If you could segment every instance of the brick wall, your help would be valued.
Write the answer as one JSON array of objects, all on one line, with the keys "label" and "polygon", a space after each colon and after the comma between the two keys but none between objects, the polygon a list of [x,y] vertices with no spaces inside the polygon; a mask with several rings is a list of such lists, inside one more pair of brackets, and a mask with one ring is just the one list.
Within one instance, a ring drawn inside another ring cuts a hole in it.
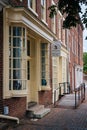
[{"label": "brick wall", "polygon": [[3,100],[3,106],[8,106],[9,108],[9,115],[11,116],[15,116],[20,117],[24,116],[24,115],[26,111],[26,97],[20,97],[16,98],[12,98]]},{"label": "brick wall", "polygon": [[3,103],[2,101],[3,93],[3,87],[2,89],[3,85],[3,12],[0,12],[0,113],[2,113],[2,109],[3,105],[2,107]]},{"label": "brick wall", "polygon": [[16,6],[22,6],[20,7],[24,6],[22,7],[27,7],[27,0],[22,0],[22,2],[19,0],[9,0],[9,2],[13,7]]},{"label": "brick wall", "polygon": [[52,102],[52,91],[42,91],[38,92],[39,94],[39,103],[45,105],[46,106],[51,104]]}]

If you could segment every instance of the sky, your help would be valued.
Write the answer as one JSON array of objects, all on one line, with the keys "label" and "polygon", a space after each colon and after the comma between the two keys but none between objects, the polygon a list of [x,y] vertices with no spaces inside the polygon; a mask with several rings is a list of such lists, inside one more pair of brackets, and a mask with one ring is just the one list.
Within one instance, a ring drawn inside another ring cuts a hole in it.
[{"label": "sky", "polygon": [[[83,51],[86,52],[87,52],[87,40],[85,40],[85,39],[87,35],[87,29],[84,28],[83,35]],[[82,6],[82,9],[83,13],[86,7],[83,5]]]},{"label": "sky", "polygon": [[87,52],[87,40],[85,40],[85,38],[87,35],[87,30],[86,28],[83,32],[83,51],[86,52]]}]

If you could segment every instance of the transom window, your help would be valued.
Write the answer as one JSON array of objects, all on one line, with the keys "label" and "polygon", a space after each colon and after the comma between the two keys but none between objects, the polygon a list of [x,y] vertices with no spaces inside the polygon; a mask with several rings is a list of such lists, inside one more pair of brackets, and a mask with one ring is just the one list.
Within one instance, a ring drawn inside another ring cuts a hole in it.
[{"label": "transom window", "polygon": [[41,43],[41,84],[42,86],[46,86],[49,85],[49,57],[48,59],[49,56],[48,51],[49,53],[48,48],[48,44],[46,43]]},{"label": "transom window", "polygon": [[21,27],[11,26],[13,27],[9,27],[9,90],[25,90],[26,88],[26,81],[27,77],[26,70],[27,67],[26,66],[27,62],[26,64],[26,46],[25,41],[26,43],[25,38],[25,28]]}]

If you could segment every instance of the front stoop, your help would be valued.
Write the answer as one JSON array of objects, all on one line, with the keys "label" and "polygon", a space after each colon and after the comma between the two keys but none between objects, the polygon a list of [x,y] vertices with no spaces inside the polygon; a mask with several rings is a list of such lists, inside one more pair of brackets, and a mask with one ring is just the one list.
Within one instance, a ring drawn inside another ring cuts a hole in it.
[{"label": "front stoop", "polygon": [[34,118],[38,118],[39,119],[43,117],[49,113],[50,112],[50,108],[44,108],[44,105],[38,105],[38,104],[34,106],[27,109],[26,114],[27,117]]},{"label": "front stoop", "polygon": [[34,116],[37,118],[41,118],[48,114],[50,112],[50,108],[45,108],[43,109],[42,109],[34,113]]}]

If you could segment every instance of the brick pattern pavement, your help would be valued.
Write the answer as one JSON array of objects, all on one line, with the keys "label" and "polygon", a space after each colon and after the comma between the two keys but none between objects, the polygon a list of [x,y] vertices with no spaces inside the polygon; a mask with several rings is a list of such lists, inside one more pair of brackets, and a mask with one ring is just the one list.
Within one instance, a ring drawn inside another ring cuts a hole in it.
[{"label": "brick pattern pavement", "polygon": [[[43,118],[36,121],[31,121],[27,118],[22,119],[20,123],[21,124],[15,127],[7,129],[10,130],[87,130],[87,94],[86,95],[86,100],[76,109],[72,109],[56,108],[52,108],[50,113]],[[85,92],[87,93],[87,91]]]}]

